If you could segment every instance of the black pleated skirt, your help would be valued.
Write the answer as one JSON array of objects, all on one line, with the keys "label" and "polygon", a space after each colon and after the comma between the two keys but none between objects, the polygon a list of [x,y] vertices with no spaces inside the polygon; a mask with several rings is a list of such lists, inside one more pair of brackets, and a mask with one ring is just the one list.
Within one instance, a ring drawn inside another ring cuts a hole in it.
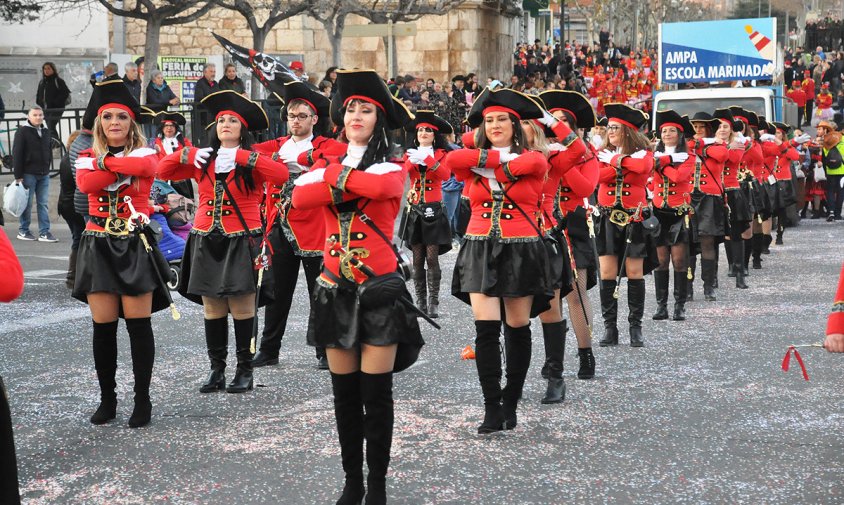
[{"label": "black pleated skirt", "polygon": [[595,240],[589,233],[585,209],[579,207],[573,212],[569,213],[566,217],[566,222],[565,227],[570,243],[576,269],[585,269],[587,272],[587,289],[590,289],[597,284],[597,278],[598,266],[596,257]]},{"label": "black pleated skirt", "polygon": [[694,208],[694,213],[691,220],[692,224],[692,238],[694,242],[699,242],[699,236],[711,236],[723,238],[727,231],[727,216],[722,195],[713,195],[700,192],[696,192],[692,194],[692,205]]},{"label": "black pleated skirt", "polygon": [[467,237],[461,247],[455,264],[452,285],[452,294],[464,302],[470,304],[469,293],[480,293],[490,297],[507,298],[534,297],[530,317],[534,317],[550,308],[549,302],[553,298],[554,284],[547,246],[539,240],[524,242],[504,243],[494,239],[475,239]]},{"label": "black pleated skirt", "polygon": [[765,188],[771,203],[772,213],[782,209],[785,209],[790,206],[796,204],[796,194],[792,180],[777,180],[775,184],[765,184]]},{"label": "black pleated skirt", "polygon": [[452,249],[452,234],[445,208],[441,201],[430,204],[410,206],[409,212],[406,213],[402,239],[410,246],[417,245],[439,245],[439,254],[443,254]]},{"label": "black pleated skirt", "polygon": [[[84,232],[80,241],[77,259],[77,272],[72,297],[87,303],[87,293],[104,292],[130,296],[137,296],[153,292],[152,313],[168,307],[167,287],[161,284],[154,269],[157,264],[164,279],[169,278],[169,267],[161,254],[152,238],[147,238],[154,249],[152,255],[148,253],[137,233],[131,233],[125,237],[101,236]],[[122,305],[119,316],[123,318]]]},{"label": "black pleated skirt", "polygon": [[763,221],[770,218],[773,212],[772,206],[769,194],[765,187],[767,184],[760,183],[759,181],[754,181],[752,185],[751,192],[753,204],[757,214]]},{"label": "black pleated skirt", "polygon": [[657,247],[669,247],[688,243],[690,234],[689,226],[686,225],[686,213],[678,215],[676,209],[668,208],[656,208],[652,211],[660,223],[660,232],[656,239],[656,243]]},{"label": "black pleated skirt", "polygon": [[562,230],[554,229],[549,232],[549,237],[557,242],[557,247],[553,248],[548,248],[553,289],[560,289],[560,294],[561,298],[566,296],[571,290],[571,285],[574,279],[574,270],[572,266],[571,251],[571,246],[567,237]]},{"label": "black pleated skirt", "polygon": [[[181,264],[181,274],[178,292],[195,303],[202,304],[201,297],[224,298],[256,293],[258,272],[254,267],[253,259],[260,253],[261,234],[253,235],[251,245],[248,235],[227,236],[217,231],[204,235],[191,233],[188,238]],[[274,298],[273,289],[273,276],[270,270],[266,270],[263,275],[259,303],[261,307],[272,302]]]},{"label": "black pleated skirt", "polygon": [[754,214],[743,190],[739,188],[725,190],[729,209],[729,217],[732,228],[737,224],[740,228],[743,226],[747,227],[742,223],[749,223],[753,218]]},{"label": "black pleated skirt", "polygon": [[[344,349],[353,349],[363,344],[381,346],[397,344],[397,351],[394,372],[402,371],[412,365],[417,359],[424,342],[415,314],[406,308],[402,303],[395,301],[389,306],[382,306],[375,309],[364,309],[359,303],[356,284],[348,282],[336,285],[319,276],[316,283],[311,304],[307,336],[307,342],[310,346]],[[405,289],[405,297],[410,300],[410,295]]]},{"label": "black pleated skirt", "polygon": [[[635,259],[640,258],[644,259],[644,273],[647,274],[658,266],[658,258],[656,250],[656,238],[644,228],[641,222],[634,222],[622,227],[611,222],[607,213],[602,212],[596,224],[596,244],[599,256],[615,255],[620,262],[623,255],[627,258]],[[628,232],[630,236],[630,244],[627,243]]]},{"label": "black pleated skirt", "polygon": [[751,183],[748,179],[740,182],[741,190],[749,207],[752,221],[758,212],[756,199],[754,194],[753,186],[757,185],[755,182]]}]

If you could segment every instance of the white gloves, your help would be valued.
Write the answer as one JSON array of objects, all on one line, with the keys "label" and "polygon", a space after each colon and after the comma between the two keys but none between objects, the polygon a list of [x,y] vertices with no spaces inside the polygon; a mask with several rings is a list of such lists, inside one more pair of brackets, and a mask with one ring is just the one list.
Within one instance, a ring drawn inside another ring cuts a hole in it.
[{"label": "white gloves", "polygon": [[709,137],[707,138],[703,138],[701,139],[704,145],[708,145],[712,144],[716,142],[716,139],[714,138]]},{"label": "white gloves", "polygon": [[685,162],[688,158],[690,156],[686,153],[682,152],[679,153],[674,153],[670,154],[671,159],[673,164],[674,163],[681,163]]},{"label": "white gloves", "polygon": [[807,134],[804,133],[794,139],[795,143],[800,144],[807,142],[811,140],[811,136]]},{"label": "white gloves", "polygon": [[298,177],[294,183],[295,186],[301,186],[309,184],[323,182],[324,178],[325,169],[321,168],[304,173],[299,177]]},{"label": "white gloves", "polygon": [[767,133],[763,133],[765,134],[760,135],[760,140],[763,141],[775,141],[776,139],[775,135]]},{"label": "white gloves", "polygon": [[596,150],[601,148],[604,144],[604,142],[603,138],[599,135],[593,135],[591,141],[591,142],[593,146]]},{"label": "white gloves", "polygon": [[194,166],[199,169],[202,169],[204,165],[206,165],[209,158],[214,148],[209,147],[204,148],[199,148],[196,153],[195,157]]},{"label": "white gloves", "polygon": [[556,142],[555,143],[551,143],[548,147],[550,151],[554,152],[555,151],[563,151],[567,150],[567,147],[562,145],[562,144]]},{"label": "white gloves", "polygon": [[429,155],[420,151],[421,150],[410,148],[412,149],[408,149],[406,153],[410,162],[414,164],[419,165],[425,164],[425,161]]},{"label": "white gloves", "polygon": [[78,157],[75,162],[75,168],[78,172],[78,170],[94,170],[95,168],[96,159],[91,157]]},{"label": "white gloves", "polygon": [[472,168],[471,171],[482,177],[493,180],[495,180],[495,173],[494,169],[484,168]]},{"label": "white gloves", "polygon": [[500,155],[500,159],[501,163],[504,163],[509,162],[515,159],[519,156],[519,154],[513,153],[509,153],[501,152]]},{"label": "white gloves", "polygon": [[741,133],[740,132],[736,132],[734,136],[734,142],[744,145],[745,145],[749,142],[750,138],[745,136]]},{"label": "white gloves", "polygon": [[597,154],[598,159],[603,163],[608,164],[612,161],[612,160],[615,155],[616,154],[606,149],[601,151]]},{"label": "white gloves", "polygon": [[551,128],[557,123],[557,119],[551,114],[547,111],[543,111],[543,117],[538,119],[539,122],[545,126]]},{"label": "white gloves", "polygon": [[630,155],[631,158],[636,159],[642,159],[647,155],[648,151],[646,150],[639,150]]},{"label": "white gloves", "polygon": [[665,156],[667,156],[668,155],[664,153],[659,151],[654,151],[654,157],[657,158]]}]

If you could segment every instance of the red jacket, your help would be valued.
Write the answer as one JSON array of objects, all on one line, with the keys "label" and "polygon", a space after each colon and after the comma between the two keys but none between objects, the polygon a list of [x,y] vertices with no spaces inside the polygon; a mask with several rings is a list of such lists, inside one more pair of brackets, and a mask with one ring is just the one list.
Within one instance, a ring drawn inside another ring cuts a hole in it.
[{"label": "red jacket", "polygon": [[811,78],[807,78],[802,81],[802,88],[805,94],[807,101],[815,99],[815,81]]},{"label": "red jacket", "polygon": [[[159,159],[167,156],[166,150],[164,148],[163,142],[161,138],[155,137],[154,148]],[[182,141],[179,144],[179,148],[188,147],[193,147],[191,141],[182,135],[178,138]]]},{"label": "red jacket", "polygon": [[653,169],[654,163],[653,152],[648,152],[641,158],[634,158],[628,155],[616,154],[609,164],[599,161],[599,177],[598,202],[600,206],[628,209],[636,209],[639,205],[646,206],[647,202],[646,191],[647,181]]},{"label": "red jacket", "polygon": [[[181,180],[191,178],[197,179],[199,193],[197,210],[193,230],[202,233],[207,233],[218,228],[224,235],[240,235],[246,233],[228,195],[216,177],[214,170],[215,160],[210,161],[205,169],[197,169],[193,164],[198,149],[185,147],[180,151],[172,153],[161,160],[158,166],[158,177],[167,180]],[[236,156],[236,163],[241,166],[252,167],[255,187],[248,192],[241,178],[239,185],[234,181],[238,168],[228,173],[225,180],[231,196],[237,204],[250,231],[262,229],[260,206],[264,198],[263,186],[264,182],[281,185],[288,180],[288,171],[285,165],[257,152],[239,149]]]},{"label": "red jacket", "polygon": [[[275,226],[279,226],[293,249],[295,255],[305,257],[313,257],[321,255],[325,246],[325,231],[321,211],[317,209],[304,210],[295,208],[291,206],[294,183],[300,174],[293,174],[286,183],[280,186],[273,184],[267,186],[265,206],[267,233]],[[253,144],[252,149],[260,153],[271,156],[275,161],[281,148],[291,137],[285,136],[258,144]],[[317,136],[312,139],[311,145],[323,145],[332,139]]]},{"label": "red jacket", "polygon": [[738,174],[743,157],[745,153],[745,149],[737,149],[729,148],[728,153],[728,157],[725,163],[724,169],[723,180],[724,189],[740,189],[740,183],[738,179]]},{"label": "red jacket", "polygon": [[804,107],[807,101],[806,94],[801,88],[793,88],[786,91],[786,96],[792,100],[798,107]]},{"label": "red jacket", "polygon": [[[565,146],[564,150],[551,151],[548,159],[550,167],[548,175],[543,185],[543,195],[542,206],[544,227],[548,229],[557,225],[557,220],[555,214],[555,207],[562,217],[568,212],[564,204],[572,199],[571,188],[565,185],[566,176],[573,171],[578,173],[571,178],[583,180],[582,167],[586,162],[585,157],[587,150],[585,143],[562,122],[557,122],[554,127],[555,134]],[[597,170],[595,170],[595,180],[589,193],[594,190],[597,179]],[[573,208],[576,208],[578,201],[582,201],[582,196],[580,199],[572,201]]]},{"label": "red jacket", "polygon": [[827,324],[826,335],[835,334],[840,334],[844,333],[844,265],[843,263],[839,279],[838,286],[831,311],[829,315]]},{"label": "red jacket", "polygon": [[767,171],[766,177],[772,173],[777,180],[791,180],[791,172],[790,167],[791,161],[799,160],[799,154],[793,146],[793,141],[787,141],[778,146],[775,142],[764,142],[762,148]]},{"label": "red jacket", "polygon": [[[361,260],[378,275],[395,272],[397,263],[393,250],[369,225],[362,221],[360,213],[342,204],[353,200],[388,238],[392,240],[395,221],[399,211],[407,173],[403,166],[396,163],[379,163],[362,170],[344,166],[339,163],[329,163],[322,174],[322,180],[310,182],[300,178],[295,184],[292,196],[294,207],[302,210],[321,209],[327,239],[332,237],[348,252],[359,250]],[[342,277],[338,252],[325,242],[323,255],[324,267],[338,277]],[[367,277],[353,267],[351,271],[356,282],[362,282]],[[332,284],[336,283],[323,274],[320,280]]]},{"label": "red jacket", "polygon": [[759,166],[763,164],[764,160],[760,143],[756,140],[751,140],[745,147],[745,152],[740,166],[739,173],[742,177],[746,177],[750,176],[755,178],[757,173],[759,173]]},{"label": "red jacket", "polygon": [[303,166],[312,166],[319,158],[334,158],[345,155],[348,145],[342,142],[326,137],[318,136],[312,140],[313,149],[304,152],[299,155],[297,162]]},{"label": "red jacket", "polygon": [[[404,168],[410,179],[410,189],[408,193],[408,202],[412,205],[423,203],[442,202],[442,183],[450,178],[451,171],[445,160],[446,150],[439,149],[434,152],[434,157],[429,156],[425,161],[425,165],[416,165],[410,162],[405,154],[404,161]],[[424,185],[423,183],[422,174],[424,174]]]},{"label": "red jacket", "polygon": [[691,176],[694,170],[696,157],[690,155],[684,162],[678,165],[672,164],[670,156],[654,157],[654,172],[650,188],[653,193],[653,203],[655,208],[677,208],[690,203],[691,185]]},{"label": "red jacket", "polygon": [[[548,162],[542,154],[537,152],[525,152],[508,163],[500,163],[500,152],[494,149],[460,149],[449,153],[446,159],[457,179],[465,182],[468,189],[465,194],[470,198],[471,215],[466,234],[470,236],[491,238],[505,242],[536,237],[539,220],[539,207],[542,196],[542,186],[548,170]],[[470,171],[474,167],[494,169],[496,181],[506,190],[507,196],[502,199],[499,191],[493,191],[489,180]],[[517,209],[517,204],[528,217]]]},{"label": "red jacket", "polygon": [[706,194],[717,195],[723,195],[723,181],[724,167],[729,154],[727,147],[723,144],[716,143],[708,145],[699,140],[688,140],[689,153],[693,152],[697,155],[699,162],[696,162],[691,181],[693,189],[698,189]]},{"label": "red jacket", "polygon": [[[88,194],[89,214],[92,218],[86,225],[86,231],[105,232],[104,221],[108,217],[127,219],[131,214],[129,207],[124,201],[125,196],[129,196],[136,211],[149,215],[148,204],[158,158],[153,150],[148,148],[140,148],[133,152],[142,155],[137,157],[118,157],[111,155],[100,156],[95,164],[102,164],[102,169],[88,170],[77,170],[76,175],[77,186],[80,191]],[[104,189],[127,175],[133,176],[129,184],[121,186],[115,192]],[[96,157],[92,148],[79,153],[79,158]]]},{"label": "red jacket", "polygon": [[833,98],[831,94],[820,94],[815,98],[816,104],[818,109],[828,109],[832,107]]},{"label": "red jacket", "polygon": [[10,302],[16,299],[22,294],[24,286],[24,281],[23,270],[13,247],[5,233],[0,232],[0,269],[3,273],[3,282],[0,282],[0,302]]}]

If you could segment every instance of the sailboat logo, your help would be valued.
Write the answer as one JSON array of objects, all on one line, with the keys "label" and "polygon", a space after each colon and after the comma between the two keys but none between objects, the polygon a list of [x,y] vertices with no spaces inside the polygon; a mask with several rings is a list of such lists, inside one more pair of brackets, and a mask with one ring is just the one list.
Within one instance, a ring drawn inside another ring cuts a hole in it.
[{"label": "sailboat logo", "polygon": [[764,68],[764,72],[771,72],[773,68],[776,50],[774,45],[769,38],[757,31],[755,31],[751,25],[745,25],[745,31],[747,32],[750,39],[760,56],[769,62]]}]

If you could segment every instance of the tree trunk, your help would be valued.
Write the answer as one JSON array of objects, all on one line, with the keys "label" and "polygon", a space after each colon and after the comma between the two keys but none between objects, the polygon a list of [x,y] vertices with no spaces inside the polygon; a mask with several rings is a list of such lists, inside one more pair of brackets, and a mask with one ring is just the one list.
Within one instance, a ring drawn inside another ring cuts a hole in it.
[{"label": "tree trunk", "polygon": [[[251,29],[253,37],[253,49],[257,52],[264,52],[266,38],[268,34],[267,26],[259,27],[257,25],[253,25]],[[250,95],[253,100],[261,100],[266,96],[261,83],[255,75],[251,72],[249,73],[252,74],[251,81],[251,91]]]},{"label": "tree trunk", "polygon": [[142,103],[145,102],[145,93],[151,77],[152,71],[158,68],[157,60],[159,52],[160,44],[161,19],[154,17],[150,17],[147,21],[145,42],[144,55],[144,74],[142,82]]}]

